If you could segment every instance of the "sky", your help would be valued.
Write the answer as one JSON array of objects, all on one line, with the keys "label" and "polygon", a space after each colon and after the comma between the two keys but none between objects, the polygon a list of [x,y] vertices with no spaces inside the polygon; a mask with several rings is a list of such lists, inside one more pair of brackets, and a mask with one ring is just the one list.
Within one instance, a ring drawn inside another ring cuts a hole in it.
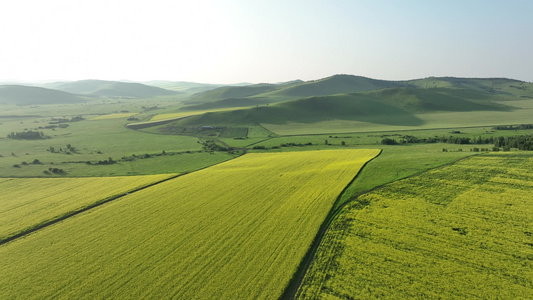
[{"label": "sky", "polygon": [[425,0],[305,0],[75,0],[0,0],[0,81],[39,81],[96,79],[141,81],[158,80],[188,81],[207,83],[273,83],[294,80],[314,80],[337,74],[353,74],[377,79],[404,80],[436,76],[475,77],[504,77],[533,82],[533,1],[525,0]]}]

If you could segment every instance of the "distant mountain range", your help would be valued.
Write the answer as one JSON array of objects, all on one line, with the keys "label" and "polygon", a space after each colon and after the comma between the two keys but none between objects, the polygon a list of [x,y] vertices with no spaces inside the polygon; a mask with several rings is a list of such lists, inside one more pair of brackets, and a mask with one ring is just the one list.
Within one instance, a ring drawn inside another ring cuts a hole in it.
[{"label": "distant mountain range", "polygon": [[[265,83],[259,84],[241,84],[221,86],[216,84],[209,84],[174,81],[153,81],[142,83],[95,80],[47,83],[38,87],[15,85],[0,86],[0,103],[23,105],[69,103],[77,103],[97,97],[145,98],[180,96],[186,106],[184,109],[193,110],[253,106],[283,102],[311,97],[379,91],[373,97],[382,97],[382,102],[389,98],[399,99],[407,94],[417,94],[420,99],[442,99],[443,95],[449,95],[448,104],[451,98],[471,100],[475,92],[479,99],[486,99],[494,96],[505,97],[518,97],[533,98],[532,84],[517,80],[502,78],[473,78],[433,77],[403,81],[394,81],[380,80],[351,75],[335,75],[326,78],[310,81],[298,80],[274,84]],[[419,108],[435,105],[424,102]],[[441,89],[449,89],[448,93]]]}]

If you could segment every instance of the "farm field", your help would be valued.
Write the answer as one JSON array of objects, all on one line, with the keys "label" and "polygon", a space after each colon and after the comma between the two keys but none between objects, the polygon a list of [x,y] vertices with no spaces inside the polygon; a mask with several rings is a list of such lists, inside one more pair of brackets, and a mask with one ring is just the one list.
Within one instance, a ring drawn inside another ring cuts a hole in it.
[{"label": "farm field", "polygon": [[17,234],[39,226],[43,223],[57,219],[76,211],[95,204],[124,194],[140,188],[174,176],[176,174],[167,174],[163,175],[132,176],[124,177],[67,178],[0,178],[0,242]]},{"label": "farm field", "polygon": [[441,299],[475,298],[490,299],[528,299],[533,293],[533,236],[531,230],[533,222],[532,194],[533,168],[533,155],[521,153],[474,156],[457,162],[452,165],[431,170],[422,174],[392,183],[360,197],[337,216],[324,239],[298,293],[298,299],[397,299],[408,298]]},{"label": "farm field", "polygon": [[273,299],[281,295],[341,191],[353,178],[364,164],[378,154],[379,150],[326,150],[304,152],[248,154],[233,160],[170,180],[128,195],[38,231],[26,237],[0,246],[0,298],[8,299],[18,297],[26,299],[60,298],[151,298],[212,299],[214,294],[219,299]]}]

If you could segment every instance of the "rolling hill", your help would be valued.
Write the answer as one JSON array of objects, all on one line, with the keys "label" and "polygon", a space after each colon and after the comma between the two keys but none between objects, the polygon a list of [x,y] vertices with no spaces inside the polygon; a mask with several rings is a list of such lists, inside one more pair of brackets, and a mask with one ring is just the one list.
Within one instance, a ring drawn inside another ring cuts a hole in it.
[{"label": "rolling hill", "polygon": [[360,76],[348,75],[335,75],[333,76],[313,81],[297,83],[283,88],[269,94],[269,95],[274,96],[306,97],[313,96],[319,96],[346,93],[362,92],[394,87],[403,86],[401,82],[378,80]]},{"label": "rolling hill", "polygon": [[241,98],[248,97],[276,90],[278,85],[274,84],[253,84],[255,85],[241,86],[226,86],[203,92],[194,95],[185,103],[191,105],[199,104],[219,100],[231,98]]},{"label": "rolling hill", "polygon": [[112,81],[94,80],[82,80],[79,81],[63,83],[56,86],[54,88],[69,93],[105,97],[118,97],[141,98],[161,96],[170,96],[179,94],[180,92],[168,90],[162,88],[136,83]]},{"label": "rolling hill", "polygon": [[[296,122],[311,123],[334,119],[345,120],[361,120],[395,124],[395,119],[401,119],[403,124],[414,125],[421,123],[414,114],[420,113],[447,112],[496,111],[509,111],[514,108],[495,102],[497,100],[502,100],[502,97],[488,93],[462,89],[442,88],[423,89],[409,88],[391,88],[361,93],[340,94],[328,96],[314,96],[270,105],[230,111],[207,113],[178,121],[179,126],[244,124],[267,123],[282,124],[288,122]],[[377,116],[390,116],[390,118],[380,118],[372,119]]]},{"label": "rolling hill", "polygon": [[17,105],[23,106],[26,105],[35,105],[58,104],[81,103],[86,102],[83,98],[66,92],[55,90],[38,87],[15,85],[5,85],[0,87],[0,104]]},{"label": "rolling hill", "polygon": [[[515,96],[529,98],[533,98],[533,85],[522,81],[503,78],[467,78],[445,77],[433,77],[404,81],[393,81],[381,80],[351,75],[336,75],[317,80],[304,82],[299,80],[275,84],[261,84],[246,86],[221,87],[193,95],[185,104],[190,106],[211,102],[219,102],[213,105],[213,108],[230,107],[235,107],[234,100],[222,101],[220,100],[240,98],[262,99],[258,102],[269,103],[282,102],[306,97],[365,92],[394,88],[430,89],[437,88],[448,88],[495,95]],[[249,101],[250,107],[257,104],[253,101]],[[229,106],[224,106],[225,102]]]}]

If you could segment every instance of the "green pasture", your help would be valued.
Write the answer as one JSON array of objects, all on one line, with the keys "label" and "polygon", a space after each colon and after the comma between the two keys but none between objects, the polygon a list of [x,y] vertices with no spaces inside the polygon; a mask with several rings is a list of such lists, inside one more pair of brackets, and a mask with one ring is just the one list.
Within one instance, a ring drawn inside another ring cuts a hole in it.
[{"label": "green pasture", "polygon": [[[49,138],[36,140],[17,140],[9,139],[5,136],[0,137],[0,174],[4,177],[25,177],[50,176],[42,173],[49,168],[59,168],[64,170],[67,176],[101,176],[132,175],[187,172],[208,166],[235,157],[227,153],[194,153],[202,150],[202,146],[197,138],[184,136],[166,136],[150,134],[128,129],[124,126],[127,121],[123,119],[109,119],[107,120],[86,120],[75,122],[71,122],[67,128],[46,129],[40,130]],[[24,129],[14,129],[27,125],[11,123],[9,128],[14,131]],[[108,160],[110,158],[117,163],[99,165],[98,162]],[[30,123],[33,127],[37,127],[40,123]],[[67,145],[74,147],[73,151],[67,149]],[[50,147],[54,148],[54,153],[50,153]],[[34,164],[35,159],[40,163]]]}]

